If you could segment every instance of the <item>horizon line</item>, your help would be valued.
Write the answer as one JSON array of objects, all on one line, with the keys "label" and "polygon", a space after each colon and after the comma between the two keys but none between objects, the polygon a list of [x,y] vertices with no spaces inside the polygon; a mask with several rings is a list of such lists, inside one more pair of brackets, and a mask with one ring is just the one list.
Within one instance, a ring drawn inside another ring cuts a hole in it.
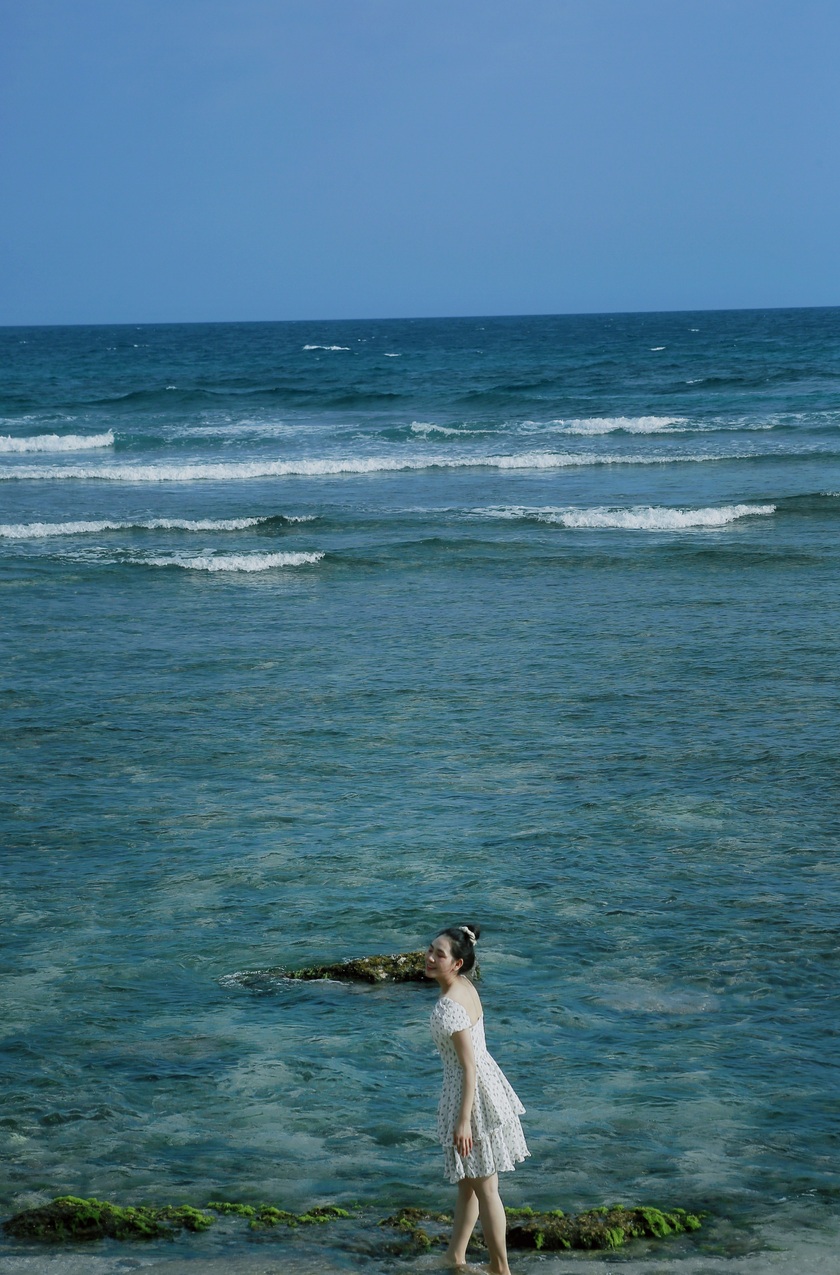
[{"label": "horizon line", "polygon": [[365,317],[352,316],[324,318],[262,319],[192,319],[93,321],[18,323],[0,323],[0,330],[55,328],[87,328],[195,326],[246,326],[292,324],[429,322],[479,320],[622,317],[649,315],[753,313],[840,309],[840,303],[831,305],[693,307],[668,309],[512,312],[508,313],[369,316]]}]

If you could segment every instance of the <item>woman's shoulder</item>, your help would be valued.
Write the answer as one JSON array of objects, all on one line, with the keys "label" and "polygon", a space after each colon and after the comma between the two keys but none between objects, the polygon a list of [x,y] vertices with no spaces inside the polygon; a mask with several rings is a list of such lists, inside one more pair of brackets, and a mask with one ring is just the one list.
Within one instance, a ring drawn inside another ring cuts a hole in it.
[{"label": "woman's shoulder", "polygon": [[468,1025],[474,1025],[482,1015],[482,1008],[478,993],[471,989],[472,994],[468,1002],[466,996],[448,993],[437,1000],[435,1008],[438,1014],[446,1020],[452,1021],[458,1020],[463,1027],[465,1018]]},{"label": "woman's shoulder", "polygon": [[471,1018],[480,1017],[483,1011],[481,1000],[477,990],[470,980],[462,979],[454,986],[452,999],[466,1010]]}]

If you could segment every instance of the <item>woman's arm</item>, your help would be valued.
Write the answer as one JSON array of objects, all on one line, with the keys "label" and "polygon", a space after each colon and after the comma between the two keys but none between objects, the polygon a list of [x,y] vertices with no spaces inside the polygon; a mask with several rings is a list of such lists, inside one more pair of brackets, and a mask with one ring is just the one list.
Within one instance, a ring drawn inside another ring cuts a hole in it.
[{"label": "woman's arm", "polygon": [[454,1147],[463,1158],[470,1154],[473,1144],[471,1125],[471,1116],[476,1084],[476,1070],[474,1053],[470,1029],[463,1029],[452,1034],[452,1041],[463,1072],[461,1102],[453,1139]]}]

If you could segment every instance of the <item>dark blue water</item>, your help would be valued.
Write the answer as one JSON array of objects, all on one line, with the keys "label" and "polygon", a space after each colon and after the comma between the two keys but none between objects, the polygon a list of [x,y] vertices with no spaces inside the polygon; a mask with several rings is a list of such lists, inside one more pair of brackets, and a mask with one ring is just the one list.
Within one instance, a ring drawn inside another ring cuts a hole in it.
[{"label": "dark blue water", "polygon": [[[479,919],[489,1044],[525,1101],[532,1159],[504,1183],[508,1201],[573,1209],[618,1199],[707,1208],[715,1215],[700,1240],[631,1258],[627,1270],[837,1272],[838,680],[840,477],[840,309],[554,318],[0,330],[0,592],[3,620],[3,911],[5,1032],[0,1060],[7,1145],[1,1212],[67,1192],[128,1200],[267,1199],[293,1209],[317,1202],[448,1204],[432,1128],[439,1075],[426,1027],[433,989],[296,985],[240,972],[416,947],[449,920]],[[351,1232],[273,1238],[258,1252],[236,1228],[178,1246],[179,1255],[241,1272],[278,1253],[290,1270],[368,1268]],[[117,1249],[51,1259],[6,1244],[4,1270],[126,1270]],[[571,1257],[542,1268],[577,1270]]]}]

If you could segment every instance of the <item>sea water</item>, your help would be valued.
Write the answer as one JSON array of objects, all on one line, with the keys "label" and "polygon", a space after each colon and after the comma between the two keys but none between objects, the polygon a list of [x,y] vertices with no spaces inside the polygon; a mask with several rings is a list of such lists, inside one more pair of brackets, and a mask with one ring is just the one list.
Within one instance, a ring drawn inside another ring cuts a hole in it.
[{"label": "sea water", "polygon": [[66,1192],[128,1202],[269,1201],[290,1209],[355,1201],[363,1212],[349,1224],[258,1234],[228,1223],[169,1245],[88,1247],[52,1254],[4,1239],[0,1267],[10,1272],[387,1270],[374,1220],[401,1204],[450,1205],[432,1129],[440,1074],[426,1024],[436,987],[293,983],[259,971],[420,947],[444,923],[478,920],[488,1044],[524,1101],[532,1158],[502,1182],[507,1203],[574,1210],[619,1200],[708,1211],[700,1235],[602,1257],[517,1257],[516,1269],[714,1272],[838,1272],[838,678],[840,478],[840,309],[448,320],[4,329],[0,332],[0,578],[4,641],[2,933],[4,986],[2,1215]]}]

